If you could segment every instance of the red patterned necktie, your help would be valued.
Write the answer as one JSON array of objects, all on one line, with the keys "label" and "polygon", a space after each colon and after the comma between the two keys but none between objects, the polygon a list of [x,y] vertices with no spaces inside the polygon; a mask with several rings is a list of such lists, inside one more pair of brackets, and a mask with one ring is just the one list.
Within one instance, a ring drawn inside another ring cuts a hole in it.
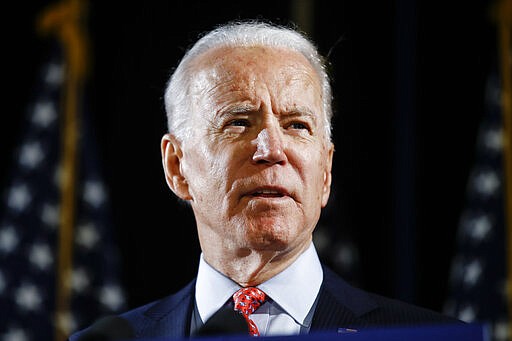
[{"label": "red patterned necktie", "polygon": [[239,312],[243,316],[246,321],[248,325],[249,333],[252,336],[260,336],[257,326],[255,324],[249,317],[255,310],[259,308],[261,304],[265,301],[266,297],[265,293],[259,289],[255,287],[247,287],[239,290],[233,295],[234,305],[234,310]]}]

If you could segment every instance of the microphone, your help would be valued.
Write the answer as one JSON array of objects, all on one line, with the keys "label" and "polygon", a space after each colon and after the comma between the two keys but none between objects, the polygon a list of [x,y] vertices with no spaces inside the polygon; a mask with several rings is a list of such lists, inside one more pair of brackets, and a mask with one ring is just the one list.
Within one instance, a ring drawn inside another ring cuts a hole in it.
[{"label": "microphone", "polygon": [[228,304],[220,309],[206,321],[206,323],[192,336],[199,337],[227,335],[231,335],[235,334],[246,335],[248,334],[248,327],[245,320],[241,314],[233,310],[233,307]]},{"label": "microphone", "polygon": [[117,316],[108,316],[99,320],[92,325],[79,336],[76,341],[104,341],[125,340],[127,341],[135,338],[135,334],[131,325],[127,320]]}]

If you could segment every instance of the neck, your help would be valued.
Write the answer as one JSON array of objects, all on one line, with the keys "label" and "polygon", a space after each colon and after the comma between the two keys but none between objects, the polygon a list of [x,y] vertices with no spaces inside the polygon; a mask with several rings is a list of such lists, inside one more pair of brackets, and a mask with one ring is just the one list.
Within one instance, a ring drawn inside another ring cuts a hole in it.
[{"label": "neck", "polygon": [[273,277],[291,265],[297,258],[301,254],[310,246],[311,239],[301,245],[285,250],[257,250],[241,247],[232,249],[220,247],[212,248],[202,247],[205,261],[217,270],[225,275],[243,287],[259,285]]}]

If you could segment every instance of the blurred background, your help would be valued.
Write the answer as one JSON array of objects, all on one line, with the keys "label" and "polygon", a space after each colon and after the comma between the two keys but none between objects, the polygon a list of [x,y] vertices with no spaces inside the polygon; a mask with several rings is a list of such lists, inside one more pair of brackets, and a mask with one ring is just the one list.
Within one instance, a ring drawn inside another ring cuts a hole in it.
[{"label": "blurred background", "polygon": [[[39,166],[57,160],[66,149],[62,130],[69,126],[56,119],[43,126],[60,131],[55,139],[24,154],[35,121],[40,94],[54,99],[59,89],[41,90],[40,78],[49,57],[55,53],[56,35],[39,34],[36,23],[42,13],[58,2],[48,1],[11,2],[5,15],[13,20],[3,23],[4,57],[4,112],[0,126],[0,179],[2,194],[0,220],[0,340],[42,340],[26,322],[62,303],[74,312],[65,316],[64,331],[83,327],[101,315],[132,308],[167,295],[181,288],[195,276],[200,252],[192,212],[175,199],[165,183],[160,158],[160,138],[167,131],[162,96],[167,79],[186,50],[199,34],[227,21],[246,18],[268,20],[285,25],[294,24],[309,35],[327,59],[333,87],[335,115],[333,121],[335,150],[332,196],[315,233],[315,241],[322,260],[350,282],[362,288],[472,321],[491,321],[498,338],[507,340],[505,286],[505,226],[503,211],[485,221],[479,218],[484,210],[503,209],[503,180],[499,110],[500,72],[498,31],[491,1],[432,1],[410,0],[361,1],[324,1],[302,0],[246,2],[189,0],[185,1],[91,1],[81,15],[87,40],[88,78],[80,90],[79,131],[75,195],[89,200],[89,206],[75,209],[73,244],[73,265],[82,264],[81,272],[75,270],[69,297],[52,281],[63,272],[63,245],[58,245],[59,223],[52,229],[27,214],[52,212],[62,219],[62,211],[47,210],[45,195],[52,193],[53,207],[63,206],[56,188],[36,190],[54,182],[50,171],[31,181],[30,176]],[[472,189],[472,177],[481,175],[481,154],[488,167],[496,167],[496,177],[479,178],[489,193],[482,199]],[[24,205],[17,190],[22,182],[33,196]],[[117,290],[100,291],[101,272]],[[92,206],[98,209],[89,225],[98,229],[82,228]],[[97,187],[78,184],[92,171]],[[497,292],[493,298],[482,298],[480,293],[487,285]],[[488,307],[483,309],[469,295],[477,295]],[[78,253],[92,249],[98,243],[94,257]],[[48,147],[53,158],[37,158]],[[491,275],[484,273],[489,262],[496,266]],[[485,253],[469,254],[494,249],[491,263]],[[489,157],[482,143],[496,147]],[[44,323],[55,323],[51,313]],[[82,293],[81,301],[74,301],[76,293]],[[25,163],[32,171],[19,170]],[[41,280],[42,271],[52,275]],[[98,300],[104,308],[92,307]],[[492,130],[484,140],[484,129]],[[495,115],[489,124],[489,111]],[[472,238],[479,230],[481,238]]]}]

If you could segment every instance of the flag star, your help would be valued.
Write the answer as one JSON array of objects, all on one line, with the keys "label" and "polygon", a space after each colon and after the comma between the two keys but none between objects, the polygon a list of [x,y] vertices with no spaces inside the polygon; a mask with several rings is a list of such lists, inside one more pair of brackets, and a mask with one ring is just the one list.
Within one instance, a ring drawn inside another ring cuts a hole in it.
[{"label": "flag star", "polygon": [[344,244],[336,246],[337,250],[337,251],[335,255],[335,262],[340,265],[342,269],[346,269],[352,267],[354,264],[356,256],[354,248],[350,245]]},{"label": "flag star", "polygon": [[2,335],[2,341],[29,341],[29,338],[27,334],[24,330],[17,328],[10,328],[6,333]]},{"label": "flag star", "polygon": [[87,181],[84,185],[84,200],[92,206],[97,208],[105,201],[106,197],[106,193],[104,188],[101,182],[95,181]]},{"label": "flag star", "polygon": [[41,214],[41,219],[44,224],[50,227],[55,228],[58,226],[60,219],[60,211],[58,206],[45,203],[43,206]]},{"label": "flag star", "polygon": [[76,241],[76,243],[88,249],[92,248],[96,245],[100,238],[96,228],[92,223],[87,223],[89,224],[82,225],[77,228]]},{"label": "flag star", "polygon": [[479,280],[483,270],[481,262],[477,260],[474,260],[474,261],[467,265],[464,270],[464,278],[463,280],[466,285],[470,286],[474,286],[478,281]]},{"label": "flag star", "polygon": [[50,101],[45,101],[43,102],[39,102],[35,104],[32,118],[32,122],[42,128],[46,128],[57,118],[57,114],[54,103]]},{"label": "flag star", "polygon": [[501,151],[503,144],[503,135],[501,129],[489,129],[484,133],[483,138],[483,143],[485,147],[489,150],[496,152],[497,152]]},{"label": "flag star", "polygon": [[106,285],[101,288],[99,295],[99,300],[101,303],[112,311],[116,311],[120,309],[124,304],[124,297],[122,292],[118,285]]},{"label": "flag star", "polygon": [[54,259],[51,251],[48,245],[44,244],[36,244],[32,246],[32,247],[29,253],[29,259],[31,263],[41,270],[46,270],[53,263]]},{"label": "flag star", "polygon": [[10,208],[19,212],[23,211],[25,209],[32,199],[29,191],[27,186],[23,184],[17,185],[10,190],[8,197],[8,202],[7,204]]},{"label": "flag star", "polygon": [[48,67],[46,71],[45,78],[45,82],[50,85],[58,86],[58,85],[62,84],[64,77],[64,69],[62,64],[51,63]]},{"label": "flag star", "polygon": [[488,234],[490,231],[492,227],[491,221],[487,215],[481,215],[481,216],[474,218],[471,222],[471,230],[469,231],[469,235],[475,240],[480,241],[484,239]]},{"label": "flag star", "polygon": [[505,341],[509,340],[509,337],[510,329],[508,324],[507,321],[499,321],[494,324],[493,329],[493,336],[496,341]]},{"label": "flag star", "polygon": [[473,180],[473,188],[479,193],[483,195],[488,196],[494,195],[500,186],[500,180],[497,174],[493,171],[486,171],[478,174]]},{"label": "flag star", "polygon": [[19,307],[25,310],[34,311],[39,310],[42,302],[42,298],[38,289],[35,285],[29,284],[24,284],[16,290],[15,295],[15,300]]},{"label": "flag star", "polygon": [[474,308],[472,306],[468,305],[459,311],[458,316],[459,319],[465,322],[470,323],[474,321],[476,317],[476,312]]},{"label": "flag star", "polygon": [[85,270],[85,269],[82,268],[73,270],[72,277],[71,282],[72,280],[72,287],[76,292],[81,293],[88,288],[90,284],[90,280],[89,276]]},{"label": "flag star", "polygon": [[39,142],[31,142],[24,145],[21,150],[19,160],[20,163],[23,167],[31,169],[35,168],[44,158],[44,153]]},{"label": "flag star", "polygon": [[8,253],[12,252],[17,246],[19,242],[19,238],[15,230],[11,225],[0,230],[0,252],[7,254]]}]

